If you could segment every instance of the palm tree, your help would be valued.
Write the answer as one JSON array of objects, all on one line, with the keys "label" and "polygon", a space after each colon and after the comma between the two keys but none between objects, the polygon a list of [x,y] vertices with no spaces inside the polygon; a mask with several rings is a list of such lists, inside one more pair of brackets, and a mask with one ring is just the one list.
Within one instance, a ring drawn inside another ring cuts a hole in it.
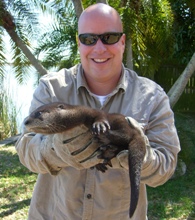
[{"label": "palm tree", "polygon": [[[5,30],[10,37],[11,41],[10,41],[13,53],[12,60],[13,58],[13,65],[15,69],[16,75],[21,82],[23,78],[23,70],[28,66],[33,65],[38,72],[42,75],[46,74],[47,72],[35,57],[29,48],[31,46],[30,42],[32,34],[36,32],[33,31],[37,28],[37,23],[36,14],[29,10],[29,3],[23,3],[20,1],[16,0],[12,2],[4,0],[0,0],[0,32],[1,36],[5,34]],[[6,49],[3,46],[3,40],[0,41],[0,45],[2,52]],[[5,65],[5,57],[1,54],[1,62]],[[0,69],[2,75],[3,68]]]},{"label": "palm tree", "polygon": [[[173,45],[172,27],[173,23],[173,16],[170,4],[167,0],[157,1],[140,0],[138,1],[127,1],[127,2],[123,11],[123,20],[125,31],[127,35],[127,39],[131,39],[130,43],[133,44],[129,46],[129,42],[127,42],[126,57],[126,62],[127,66],[130,59],[134,63],[129,65],[134,67],[139,74],[152,78],[154,78],[154,75],[163,61],[167,52],[172,53]],[[128,47],[132,48],[132,52],[133,56],[131,57],[128,56]]]},{"label": "palm tree", "polygon": [[[29,60],[41,75],[46,73],[46,70],[41,66],[36,58],[32,54],[26,45],[30,46],[30,41],[33,41],[29,37],[33,34],[42,41],[37,42],[38,48],[34,53],[38,57],[44,51],[45,55],[41,62],[46,68],[55,67],[59,68],[72,66],[79,61],[77,50],[76,34],[77,32],[77,20],[84,8],[89,5],[96,2],[101,2],[108,3],[108,1],[99,0],[95,1],[87,0],[83,1],[79,0],[52,0],[54,1],[35,0],[25,4],[20,0],[13,0],[12,4],[5,0],[0,0],[1,21],[0,24],[9,34],[12,40],[12,49],[15,51],[14,64],[19,77],[23,66],[30,65]],[[167,0],[157,1],[140,0],[136,1],[129,0],[117,1],[110,0],[109,4],[117,9],[121,15],[124,25],[124,30],[127,36],[126,53],[125,52],[124,62],[129,68],[134,68],[141,74],[153,78],[155,72],[163,61],[163,58],[168,49],[172,50],[172,39],[171,30],[173,19],[170,6]],[[37,15],[32,8],[36,7],[43,12],[48,12],[56,20],[56,24],[40,36],[35,33],[37,29]],[[24,54],[29,58],[25,60]],[[25,19],[27,21],[25,25],[24,24]]]},{"label": "palm tree", "polygon": [[[77,30],[77,20],[80,14],[86,6],[96,2],[100,2],[109,3],[105,0],[99,1],[86,0],[82,2],[81,0],[51,0],[53,1],[39,0],[28,1],[14,0],[11,3],[7,0],[0,0],[0,34],[2,35],[5,29],[10,36],[14,53],[13,58],[13,62],[18,77],[22,79],[23,74],[22,70],[31,63],[41,75],[48,73],[34,56],[40,57],[41,52],[45,52],[41,63],[47,68],[56,67],[59,69],[63,67],[68,67],[73,65],[79,61],[76,38]],[[173,16],[169,2],[166,0],[157,1],[147,0],[128,0],[118,1],[110,0],[109,4],[118,10],[122,18],[124,25],[124,30],[128,39],[124,58],[124,62],[127,66],[134,67],[138,73],[153,78],[155,73],[161,64],[167,58],[167,54],[172,54],[174,39],[172,33]],[[37,14],[35,8],[42,12],[48,12],[55,22],[50,29],[43,33],[38,29]],[[30,49],[32,39],[36,37],[38,40],[35,45],[38,45],[36,50]],[[4,53],[0,53],[1,64],[5,63]],[[3,48],[3,41],[0,40],[0,49]]]},{"label": "palm tree", "polygon": [[185,88],[190,78],[195,71],[195,53],[194,53],[188,64],[183,72],[180,76],[176,81],[169,91],[168,94],[171,106],[173,108],[175,104],[176,104]]},{"label": "palm tree", "polygon": [[[124,1],[116,1],[110,0],[109,4],[117,9],[121,15],[124,25],[124,30],[127,36],[126,49],[124,60],[125,65],[133,69],[134,68],[143,75],[153,78],[155,72],[163,61],[163,57],[169,48],[172,49],[171,45],[173,41],[172,39],[171,30],[173,19],[170,6],[167,0],[157,1],[150,1],[146,0],[132,1],[128,0]],[[58,68],[62,68],[64,64],[67,68],[68,67],[78,62],[76,37],[77,31],[77,20],[84,8],[95,2],[102,2],[106,3],[109,1],[101,0],[93,1],[87,0],[82,2],[81,0],[67,0],[64,8],[65,3],[61,4],[64,1],[59,1],[55,3],[56,14],[60,14],[63,20],[58,19],[60,26],[55,26],[51,32],[47,32],[41,37],[43,40],[39,46],[37,53],[44,50],[48,53],[44,60],[43,64],[49,68],[54,64],[57,63]],[[70,55],[65,58],[63,51],[67,47]]]},{"label": "palm tree", "polygon": [[[60,1],[54,0],[52,5],[46,5],[48,6],[47,10],[56,22],[50,27],[50,30],[47,30],[40,35],[39,39],[42,39],[38,42],[35,54],[39,55],[44,52],[44,56],[42,60],[42,64],[48,69],[54,67],[58,69],[65,67],[70,67],[79,62],[76,34],[77,34],[77,18],[72,1],[68,0],[62,0]],[[82,12],[83,8],[79,8],[83,5],[82,4],[77,7],[75,3],[75,7]],[[80,1],[76,1],[77,5]]]}]

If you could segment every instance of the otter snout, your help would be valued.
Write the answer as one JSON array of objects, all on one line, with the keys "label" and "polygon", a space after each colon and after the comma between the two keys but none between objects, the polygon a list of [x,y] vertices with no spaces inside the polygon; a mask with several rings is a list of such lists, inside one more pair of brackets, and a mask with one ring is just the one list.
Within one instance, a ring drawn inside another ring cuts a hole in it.
[{"label": "otter snout", "polygon": [[22,132],[23,134],[26,133],[30,132],[29,127],[30,123],[31,125],[31,121],[29,117],[29,116],[25,118],[22,124]]},{"label": "otter snout", "polygon": [[32,117],[31,119],[28,115],[28,117],[24,119],[23,126],[23,130],[27,132],[28,132],[32,129],[30,129],[31,125],[33,122]]},{"label": "otter snout", "polygon": [[28,116],[24,121],[24,125],[27,126],[31,123],[32,119],[30,121],[30,118]]}]

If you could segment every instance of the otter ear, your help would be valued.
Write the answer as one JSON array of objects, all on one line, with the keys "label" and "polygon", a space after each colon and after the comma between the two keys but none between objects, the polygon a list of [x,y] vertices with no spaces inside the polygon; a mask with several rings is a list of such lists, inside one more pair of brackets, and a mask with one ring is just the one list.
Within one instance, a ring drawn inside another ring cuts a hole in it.
[{"label": "otter ear", "polygon": [[64,105],[63,104],[59,104],[57,107],[57,108],[64,109]]}]

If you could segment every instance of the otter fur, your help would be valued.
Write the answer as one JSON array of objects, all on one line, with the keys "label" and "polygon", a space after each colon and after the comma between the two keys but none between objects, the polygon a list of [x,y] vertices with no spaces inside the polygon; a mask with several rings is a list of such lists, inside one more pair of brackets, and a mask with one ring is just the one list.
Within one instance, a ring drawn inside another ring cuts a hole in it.
[{"label": "otter fur", "polygon": [[64,132],[76,126],[84,125],[92,130],[93,136],[99,141],[100,145],[99,151],[101,152],[99,158],[105,159],[102,164],[97,164],[95,167],[103,172],[107,171],[106,165],[111,165],[110,160],[123,150],[128,150],[129,173],[131,186],[131,193],[129,214],[130,218],[133,216],[139,199],[139,191],[141,167],[146,150],[146,144],[143,136],[143,132],[136,125],[137,121],[131,120],[127,121],[124,115],[112,113],[106,113],[103,111],[93,109],[89,107],[77,105],[71,105],[59,102],[44,105],[38,108],[27,117],[24,122],[25,127],[28,132],[32,132],[46,134],[51,134]]}]

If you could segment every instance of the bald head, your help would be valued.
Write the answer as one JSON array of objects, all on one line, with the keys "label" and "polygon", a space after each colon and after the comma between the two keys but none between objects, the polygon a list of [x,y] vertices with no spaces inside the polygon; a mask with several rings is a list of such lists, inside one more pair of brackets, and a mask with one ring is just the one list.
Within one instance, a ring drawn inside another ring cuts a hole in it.
[{"label": "bald head", "polygon": [[[116,30],[106,30],[109,31],[114,31],[123,32],[123,29],[122,22],[118,13],[116,10],[108,5],[102,3],[98,3],[90,6],[82,12],[78,22],[78,30],[79,34],[82,33],[84,33],[83,29],[87,29],[85,27],[86,21],[96,22],[102,23],[105,25],[106,21],[111,20],[113,20],[112,21],[113,28]],[[112,27],[107,27],[111,29]]]}]

